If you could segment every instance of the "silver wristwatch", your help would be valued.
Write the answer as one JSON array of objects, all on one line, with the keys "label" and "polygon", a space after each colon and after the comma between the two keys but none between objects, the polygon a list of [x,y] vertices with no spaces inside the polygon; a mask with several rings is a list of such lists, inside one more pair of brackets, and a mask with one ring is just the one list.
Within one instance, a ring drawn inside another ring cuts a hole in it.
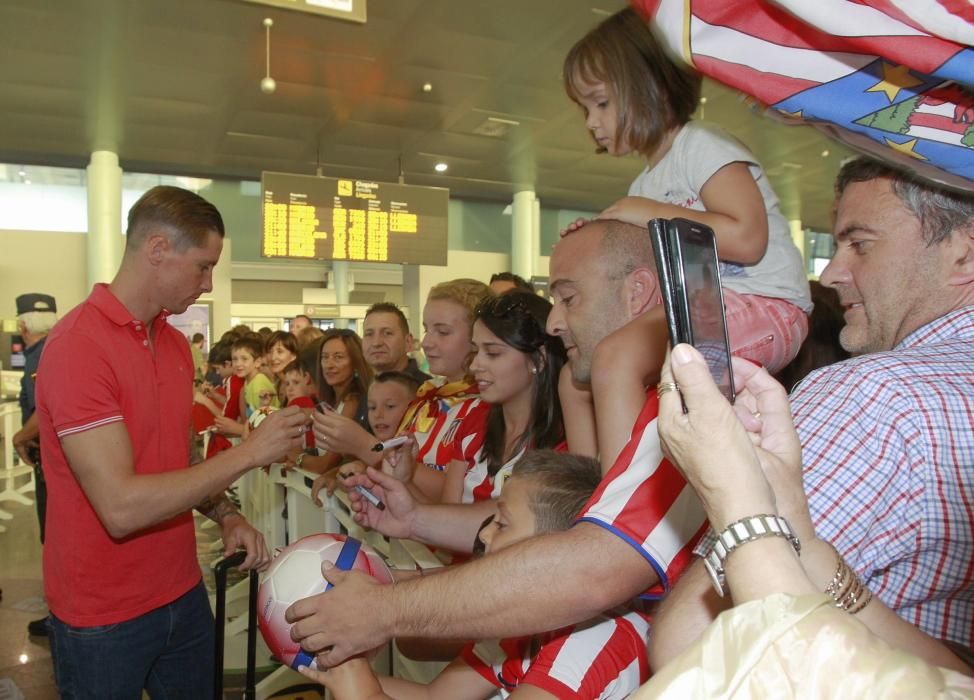
[{"label": "silver wristwatch", "polygon": [[723,597],[726,591],[725,571],[724,564],[729,554],[742,545],[764,537],[773,536],[785,537],[791,542],[796,552],[800,554],[800,543],[786,520],[777,515],[761,514],[743,518],[731,524],[717,536],[716,540],[704,560],[704,565],[718,594]]}]

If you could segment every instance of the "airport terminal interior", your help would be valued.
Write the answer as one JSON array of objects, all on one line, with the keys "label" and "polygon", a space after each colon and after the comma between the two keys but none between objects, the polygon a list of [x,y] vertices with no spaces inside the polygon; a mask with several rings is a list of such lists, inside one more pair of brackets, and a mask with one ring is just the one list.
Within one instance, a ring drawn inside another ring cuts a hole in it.
[{"label": "airport terminal interior", "polygon": [[[546,296],[550,252],[563,230],[578,218],[591,218],[624,194],[645,163],[638,155],[615,158],[596,152],[579,108],[565,93],[561,75],[563,57],[581,36],[628,3],[623,0],[345,0],[312,2],[244,0],[2,0],[0,30],[5,56],[0,84],[0,407],[3,459],[0,470],[0,698],[57,698],[47,639],[27,634],[29,622],[45,615],[32,471],[15,458],[9,438],[21,426],[17,401],[24,359],[14,300],[23,293],[52,294],[61,317],[86,298],[93,284],[110,280],[120,261],[127,210],[147,190],[162,183],[192,190],[218,206],[228,230],[211,292],[169,321],[188,337],[201,333],[207,349],[234,325],[289,331],[293,318],[306,314],[317,327],[361,330],[366,308],[382,301],[401,306],[415,338],[422,337],[421,307],[431,286],[453,278],[487,280],[496,272],[513,271]],[[763,164],[810,280],[816,278],[832,255],[832,181],[850,150],[808,126],[788,126],[762,116],[760,108],[731,89],[706,78],[694,117],[718,124],[745,143]],[[244,639],[238,626],[228,633],[227,697],[239,697]],[[212,594],[211,564],[220,556],[213,532],[197,517],[198,556]],[[292,674],[260,697],[319,697],[318,690]],[[302,512],[289,500],[290,521],[268,524],[283,543]],[[262,646],[258,678],[266,678],[274,668]],[[348,530],[347,504],[336,526]],[[239,594],[229,607],[233,616],[241,614]]]}]

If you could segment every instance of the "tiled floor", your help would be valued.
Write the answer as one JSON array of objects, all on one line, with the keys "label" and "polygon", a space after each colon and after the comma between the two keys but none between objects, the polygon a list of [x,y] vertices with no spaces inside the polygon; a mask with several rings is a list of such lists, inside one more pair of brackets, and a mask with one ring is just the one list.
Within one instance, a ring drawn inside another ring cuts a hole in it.
[{"label": "tiled floor", "polygon": [[[13,683],[26,700],[53,700],[59,697],[54,681],[49,648],[46,638],[28,636],[27,627],[29,621],[42,617],[45,613],[41,569],[41,548],[35,508],[5,501],[1,508],[13,515],[13,519],[0,522],[7,530],[0,533],[0,587],[2,594],[0,601],[0,698],[9,697],[9,684]],[[198,529],[197,536],[199,555],[208,588],[212,591],[214,581],[208,564],[220,553],[212,553],[210,546],[216,537],[214,529]],[[227,698],[240,697],[239,688],[244,680],[240,674],[227,674],[225,685]],[[290,694],[282,694],[276,697],[310,700],[321,697],[321,693],[305,688],[294,688]],[[262,667],[259,678],[271,669]]]},{"label": "tiled floor", "polygon": [[3,502],[2,508],[13,515],[13,519],[1,522],[8,530],[0,534],[0,588],[3,594],[0,604],[0,684],[5,679],[12,681],[27,700],[46,700],[59,698],[54,682],[48,643],[46,638],[28,636],[27,625],[29,621],[42,617],[46,611],[43,600],[41,572],[41,550],[36,512],[33,506],[26,506],[12,502]]}]

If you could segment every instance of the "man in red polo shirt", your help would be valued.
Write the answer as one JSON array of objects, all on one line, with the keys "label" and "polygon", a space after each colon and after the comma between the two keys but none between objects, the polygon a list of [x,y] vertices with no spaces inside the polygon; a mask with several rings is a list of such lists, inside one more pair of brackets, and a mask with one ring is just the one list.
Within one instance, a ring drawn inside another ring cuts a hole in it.
[{"label": "man in red polo shirt", "polygon": [[190,469],[189,438],[194,369],[186,339],[165,320],[169,313],[181,313],[212,287],[212,270],[219,260],[224,232],[222,218],[214,206],[187,190],[159,186],[148,191],[130,210],[124,259],[113,282],[96,285],[88,299],[65,317],[49,335],[42,361],[37,396],[41,441],[49,498],[47,542],[43,558],[56,680],[64,698],[140,697],[143,687],[154,697],[211,697],[213,658],[213,620],[197,560],[192,508],[196,507],[220,524],[227,554],[242,546],[248,554],[242,568],[262,568],[271,558],[261,535],[225,500],[223,489],[251,468],[278,460],[303,444],[306,417],[298,408],[275,412],[241,445]]}]

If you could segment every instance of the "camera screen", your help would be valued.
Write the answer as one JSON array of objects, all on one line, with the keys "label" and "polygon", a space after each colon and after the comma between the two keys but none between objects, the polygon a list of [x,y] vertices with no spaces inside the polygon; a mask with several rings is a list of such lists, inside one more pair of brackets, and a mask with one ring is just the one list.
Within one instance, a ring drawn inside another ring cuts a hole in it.
[{"label": "camera screen", "polygon": [[680,231],[684,282],[692,343],[707,361],[713,379],[727,399],[733,402],[734,394],[730,366],[730,358],[727,340],[715,249],[712,236],[707,232],[684,229]]}]

